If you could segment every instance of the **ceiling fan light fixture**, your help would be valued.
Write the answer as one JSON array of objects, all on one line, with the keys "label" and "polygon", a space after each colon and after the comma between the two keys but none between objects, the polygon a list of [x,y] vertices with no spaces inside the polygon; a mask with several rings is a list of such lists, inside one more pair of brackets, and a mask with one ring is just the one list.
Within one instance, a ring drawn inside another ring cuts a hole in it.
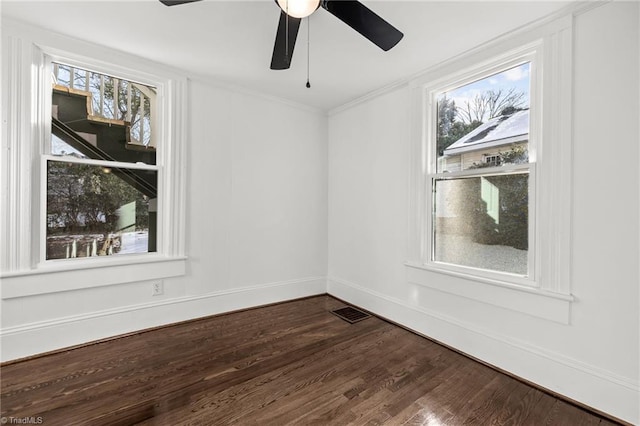
[{"label": "ceiling fan light fixture", "polygon": [[321,0],[276,0],[280,8],[288,15],[295,18],[304,18],[312,14],[319,6]]}]

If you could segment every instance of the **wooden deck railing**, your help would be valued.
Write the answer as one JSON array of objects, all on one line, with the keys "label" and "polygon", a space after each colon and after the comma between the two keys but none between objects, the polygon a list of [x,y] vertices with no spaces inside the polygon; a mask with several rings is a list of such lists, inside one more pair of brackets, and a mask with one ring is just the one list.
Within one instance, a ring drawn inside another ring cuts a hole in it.
[{"label": "wooden deck railing", "polygon": [[130,124],[130,143],[150,148],[155,148],[154,121],[156,98],[156,92],[152,87],[66,65],[53,63],[53,84],[71,89],[75,91],[85,92],[90,100],[89,104],[90,108],[89,115],[94,118],[124,121]]}]

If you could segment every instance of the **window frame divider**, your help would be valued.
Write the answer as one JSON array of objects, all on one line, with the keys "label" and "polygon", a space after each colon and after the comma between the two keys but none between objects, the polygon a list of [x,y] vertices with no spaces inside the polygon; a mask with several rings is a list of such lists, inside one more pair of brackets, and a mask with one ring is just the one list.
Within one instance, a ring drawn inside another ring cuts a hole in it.
[{"label": "window frame divider", "polygon": [[140,163],[133,163],[116,161],[100,160],[86,158],[79,158],[71,156],[63,156],[48,154],[43,154],[41,157],[44,162],[49,161],[53,161],[70,163],[83,164],[115,168],[120,168],[138,170],[146,170],[157,171],[161,169],[161,165],[152,165]]}]

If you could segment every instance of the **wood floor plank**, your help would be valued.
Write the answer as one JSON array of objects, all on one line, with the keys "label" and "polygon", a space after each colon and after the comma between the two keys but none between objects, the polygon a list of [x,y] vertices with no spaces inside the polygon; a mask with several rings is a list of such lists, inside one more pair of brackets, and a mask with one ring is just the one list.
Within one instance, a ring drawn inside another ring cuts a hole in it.
[{"label": "wood floor plank", "polygon": [[[347,364],[343,364],[343,371],[342,375],[331,382],[327,383],[333,395],[338,395],[346,400],[340,405],[329,406],[320,410],[314,410],[328,422],[334,422],[339,423],[337,419],[341,412],[345,413],[348,408],[350,412],[347,417],[352,417],[352,413],[358,409],[362,412],[367,412],[372,411],[367,409],[363,410],[360,404],[358,404],[358,399],[354,398],[348,400],[347,394],[353,389],[353,384],[349,382],[345,382],[344,379],[340,380],[341,377],[352,378],[357,378],[357,376]],[[387,370],[386,377],[393,377],[393,372]],[[357,386],[367,385],[365,381],[358,381]]]},{"label": "wood floor plank", "polygon": [[[378,342],[378,346],[385,334],[395,329],[391,326],[386,329],[384,335],[374,330],[371,334],[359,332],[350,340],[334,345],[319,349],[316,353],[291,361],[286,367],[289,371],[272,380],[270,384],[270,389],[277,389],[281,392],[262,392],[270,401],[259,403],[253,403],[248,406],[264,406],[268,404],[271,413],[276,412],[280,405],[285,405],[286,410],[290,410],[287,402],[290,395],[296,395],[302,392],[310,396],[315,389],[330,389],[331,384],[345,379],[344,367],[350,365],[354,346],[358,346],[359,342],[367,343]],[[386,337],[387,341],[393,337]]]},{"label": "wood floor plank", "polygon": [[528,418],[532,411],[532,406],[531,402],[533,397],[533,389],[519,381],[508,395],[506,400],[502,408],[494,410],[488,417],[488,424],[497,425],[510,425],[517,426],[525,424],[525,419]]},{"label": "wood floor plank", "polygon": [[329,312],[345,304],[329,296],[318,296],[184,323],[2,366],[1,413],[3,417],[40,416],[47,425],[314,425],[412,425],[416,424],[577,425],[615,424],[500,373],[435,343],[374,317],[351,325]]}]

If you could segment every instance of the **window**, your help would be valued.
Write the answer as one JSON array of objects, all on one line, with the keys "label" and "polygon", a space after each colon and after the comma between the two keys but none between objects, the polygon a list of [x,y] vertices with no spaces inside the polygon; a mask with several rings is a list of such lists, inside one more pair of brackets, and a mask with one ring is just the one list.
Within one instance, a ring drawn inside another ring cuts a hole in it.
[{"label": "window", "polygon": [[147,253],[156,251],[156,242],[158,191],[158,167],[156,163],[155,135],[153,130],[156,118],[154,114],[157,90],[153,87],[59,63],[53,63],[51,135],[49,150],[50,155],[46,156],[46,241],[44,253],[46,260]]},{"label": "window", "polygon": [[532,61],[524,61],[520,63],[506,65],[498,72],[471,75],[461,84],[442,90],[430,90],[433,108],[427,118],[433,121],[434,134],[430,135],[429,144],[434,160],[428,178],[431,186],[429,239],[431,250],[429,261],[441,267],[463,269],[471,273],[492,274],[510,274],[526,280],[531,275],[530,246],[533,242],[530,233],[530,195],[534,190],[534,183],[530,176],[530,94]]},{"label": "window", "polygon": [[3,141],[5,155],[0,155],[3,188],[1,192],[0,215],[4,218],[0,250],[3,299],[179,276],[185,274],[185,204],[187,79],[176,71],[134,56],[77,40],[54,37],[15,25],[8,27],[2,73],[4,122]]},{"label": "window", "polygon": [[[408,283],[557,322],[567,325],[572,301],[571,290],[572,87],[572,16],[567,16],[536,27],[507,35],[477,48],[425,72],[411,82],[414,104],[409,200],[409,231],[408,258],[405,263]],[[513,105],[500,104],[499,98],[482,96],[487,90],[500,91],[505,95],[513,88]],[[454,102],[458,111],[454,114],[451,107]]]},{"label": "window", "polygon": [[497,166],[502,165],[502,160],[503,162],[501,155],[485,155],[484,158],[484,163],[488,165],[489,166]]}]

